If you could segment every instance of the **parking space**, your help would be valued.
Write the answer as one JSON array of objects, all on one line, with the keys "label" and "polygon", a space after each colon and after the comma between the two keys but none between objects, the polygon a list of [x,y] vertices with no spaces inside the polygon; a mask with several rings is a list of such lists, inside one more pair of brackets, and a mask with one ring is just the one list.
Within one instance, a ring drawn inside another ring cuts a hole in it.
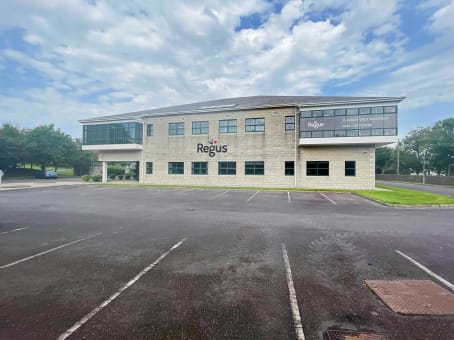
[{"label": "parking space", "polygon": [[[167,188],[120,188],[87,186],[81,187],[23,190],[0,193],[0,338],[10,339],[51,338],[89,338],[106,339],[129,338],[190,339],[243,338],[301,339],[295,312],[301,317],[301,331],[307,339],[323,339],[327,330],[355,330],[384,333],[388,339],[449,339],[454,332],[454,315],[400,315],[388,308],[365,284],[365,280],[424,279],[446,286],[435,277],[402,255],[406,255],[450,283],[454,282],[454,236],[452,232],[453,210],[400,210],[380,206],[359,197],[345,193],[295,192],[280,191]],[[1,267],[27,257],[31,258],[12,266]]]}]

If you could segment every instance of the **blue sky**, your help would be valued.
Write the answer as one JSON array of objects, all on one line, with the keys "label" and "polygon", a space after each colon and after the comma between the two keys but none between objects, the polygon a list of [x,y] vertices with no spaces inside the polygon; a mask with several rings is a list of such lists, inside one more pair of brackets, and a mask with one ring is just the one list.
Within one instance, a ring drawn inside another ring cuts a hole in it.
[{"label": "blue sky", "polygon": [[149,1],[104,1],[60,0],[32,1],[19,0],[12,2],[0,2],[0,123],[10,122],[26,128],[51,123],[74,136],[81,136],[79,119],[220,98],[253,95],[322,95],[407,96],[401,105],[399,120],[401,137],[413,128],[432,124],[436,121],[454,116],[454,0],[427,0],[415,1],[381,0],[269,1],[265,0]]}]

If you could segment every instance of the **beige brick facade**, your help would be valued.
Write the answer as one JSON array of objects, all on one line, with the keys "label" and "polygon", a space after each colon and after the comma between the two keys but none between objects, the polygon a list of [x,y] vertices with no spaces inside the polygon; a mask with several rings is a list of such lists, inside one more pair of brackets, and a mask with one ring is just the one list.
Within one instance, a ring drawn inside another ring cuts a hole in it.
[{"label": "beige brick facade", "polygon": [[[375,149],[374,144],[353,146],[340,145],[320,146],[301,146],[298,131],[298,118],[295,123],[296,130],[285,131],[285,116],[295,116],[296,111],[295,107],[227,112],[154,116],[144,118],[143,150],[125,151],[99,151],[99,161],[140,161],[140,181],[149,184],[255,187],[277,187],[288,188],[292,187],[350,189],[370,189],[375,187],[374,167]],[[306,161],[329,161],[329,176],[306,176]],[[197,144],[209,145],[209,139],[214,139],[221,145],[227,145],[227,152],[218,152],[212,157],[207,153],[198,152]],[[265,118],[265,132],[245,132],[245,118]],[[245,175],[245,161],[264,161],[264,175]],[[236,161],[236,175],[218,175],[218,161]],[[219,120],[237,119],[237,133],[219,133]],[[192,135],[192,124],[196,121],[209,121],[209,133],[204,135]],[[191,170],[192,162],[208,162],[208,175],[192,175]],[[169,123],[184,122],[184,136],[169,136]],[[168,162],[184,162],[184,174],[178,175],[168,174]],[[345,161],[356,161],[356,176],[345,177]],[[285,161],[295,161],[296,156],[295,176],[285,176]],[[153,136],[146,137],[146,124],[153,124]],[[153,162],[153,174],[146,174],[146,162]]]}]

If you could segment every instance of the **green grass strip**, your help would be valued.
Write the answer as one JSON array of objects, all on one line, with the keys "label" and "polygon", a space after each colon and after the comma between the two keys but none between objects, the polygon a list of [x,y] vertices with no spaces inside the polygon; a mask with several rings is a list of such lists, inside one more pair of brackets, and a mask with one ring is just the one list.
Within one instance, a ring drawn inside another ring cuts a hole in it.
[{"label": "green grass strip", "polygon": [[395,205],[410,205],[414,206],[423,205],[447,205],[454,204],[454,197],[419,191],[415,190],[399,188],[385,185],[377,185],[377,187],[389,190],[390,191],[370,190],[355,190],[354,192],[360,195],[383,203]]}]

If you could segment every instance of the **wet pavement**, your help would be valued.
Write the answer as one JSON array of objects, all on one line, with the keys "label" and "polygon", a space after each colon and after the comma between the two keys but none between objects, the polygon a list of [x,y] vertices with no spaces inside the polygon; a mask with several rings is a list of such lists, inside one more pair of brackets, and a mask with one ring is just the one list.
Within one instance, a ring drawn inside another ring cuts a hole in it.
[{"label": "wet pavement", "polygon": [[[337,193],[224,190],[135,188],[90,186],[67,186],[0,192],[0,339],[56,339],[82,320],[78,328],[67,334],[70,339],[296,339],[282,246],[286,246],[305,339],[326,339],[328,329],[356,330],[383,334],[389,339],[451,339],[454,332],[454,315],[403,315],[392,312],[367,286],[364,280],[430,280],[442,286],[436,279],[397,253],[398,249],[450,282],[454,282],[454,209],[396,209],[384,207],[354,195]],[[117,292],[121,292],[95,313],[89,314]],[[169,252],[171,247],[186,239],[183,243]]]}]

